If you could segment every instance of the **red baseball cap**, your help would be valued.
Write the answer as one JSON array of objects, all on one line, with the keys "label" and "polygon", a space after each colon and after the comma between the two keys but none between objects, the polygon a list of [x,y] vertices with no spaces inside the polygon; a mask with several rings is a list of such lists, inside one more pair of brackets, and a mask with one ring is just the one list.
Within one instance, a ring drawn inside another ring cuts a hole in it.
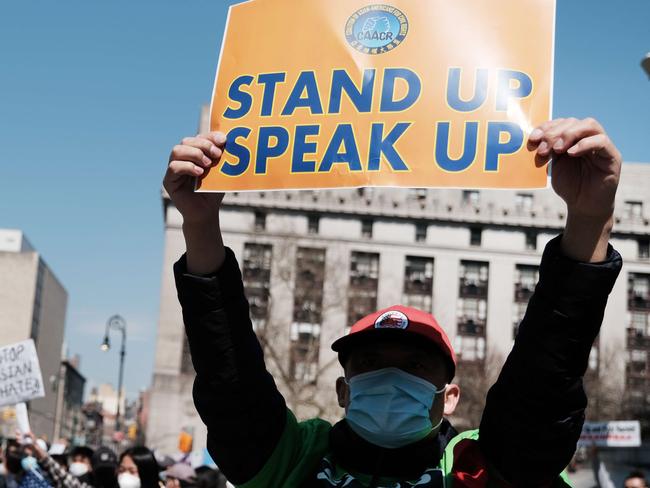
[{"label": "red baseball cap", "polygon": [[347,335],[336,340],[331,346],[333,350],[339,353],[347,353],[353,345],[374,339],[381,335],[390,336],[398,340],[402,337],[407,338],[422,337],[438,348],[449,364],[451,379],[455,375],[456,363],[456,356],[448,336],[432,315],[415,308],[398,305],[394,305],[363,317],[353,325]]}]

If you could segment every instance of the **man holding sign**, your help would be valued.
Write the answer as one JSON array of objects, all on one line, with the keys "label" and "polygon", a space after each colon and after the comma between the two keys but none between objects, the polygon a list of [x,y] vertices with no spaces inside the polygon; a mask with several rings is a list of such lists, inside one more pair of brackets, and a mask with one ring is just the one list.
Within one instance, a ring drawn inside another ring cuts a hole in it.
[{"label": "man holding sign", "polygon": [[459,399],[459,386],[452,384],[456,357],[444,330],[430,314],[398,305],[367,316],[352,327],[350,334],[333,344],[346,374],[335,384],[340,406],[345,408],[345,418],[333,426],[319,419],[297,423],[265,367],[262,351],[253,331],[239,269],[232,251],[224,247],[219,226],[219,208],[224,194],[194,193],[194,180],[212,167],[218,168],[227,140],[221,132],[186,138],[172,150],[164,185],[184,219],[183,230],[188,251],[175,266],[176,281],[194,366],[197,374],[194,390],[195,405],[208,428],[208,447],[213,458],[232,482],[243,487],[418,487],[566,486],[560,474],[573,455],[583,424],[586,399],[582,384],[591,346],[599,330],[606,302],[622,265],[621,257],[608,243],[613,221],[614,200],[621,168],[621,156],[598,122],[594,120],[558,119],[543,124],[531,132],[526,145],[540,164],[553,159],[552,188],[567,204],[566,230],[547,245],[541,263],[540,280],[519,330],[515,345],[489,395],[479,430],[458,434],[443,417],[452,414]]}]

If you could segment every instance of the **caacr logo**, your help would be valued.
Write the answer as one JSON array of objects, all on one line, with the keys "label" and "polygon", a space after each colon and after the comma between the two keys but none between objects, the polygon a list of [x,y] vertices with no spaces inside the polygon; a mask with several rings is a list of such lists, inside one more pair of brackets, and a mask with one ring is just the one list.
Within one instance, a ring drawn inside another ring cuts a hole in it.
[{"label": "caacr logo", "polygon": [[375,328],[392,329],[407,329],[409,322],[407,316],[403,312],[396,310],[392,310],[384,313],[377,318],[375,322]]},{"label": "caacr logo", "polygon": [[403,41],[407,34],[409,25],[407,17],[401,10],[386,4],[369,5],[351,15],[346,24],[345,33],[348,43],[357,50],[366,54],[380,54],[393,50]]}]

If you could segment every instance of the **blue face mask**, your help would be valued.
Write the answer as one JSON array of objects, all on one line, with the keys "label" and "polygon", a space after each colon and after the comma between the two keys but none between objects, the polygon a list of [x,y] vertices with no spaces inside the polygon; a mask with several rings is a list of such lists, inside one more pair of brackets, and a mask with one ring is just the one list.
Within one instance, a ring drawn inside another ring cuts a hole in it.
[{"label": "blue face mask", "polygon": [[21,459],[21,467],[26,471],[32,471],[36,469],[38,465],[38,463],[36,459],[32,456],[27,456]]},{"label": "blue face mask", "polygon": [[423,379],[392,367],[377,370],[353,376],[349,381],[350,401],[346,415],[346,420],[353,431],[372,444],[388,448],[398,448],[423,439],[443,422],[433,427],[429,415],[435,396],[445,390],[446,386],[438,391],[434,385]]}]

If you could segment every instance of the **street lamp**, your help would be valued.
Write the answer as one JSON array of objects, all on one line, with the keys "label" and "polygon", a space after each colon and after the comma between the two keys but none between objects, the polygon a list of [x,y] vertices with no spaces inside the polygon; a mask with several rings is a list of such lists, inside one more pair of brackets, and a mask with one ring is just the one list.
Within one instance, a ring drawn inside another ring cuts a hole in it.
[{"label": "street lamp", "polygon": [[641,65],[645,71],[648,75],[650,78],[650,54],[649,52],[641,62]]},{"label": "street lamp", "polygon": [[109,333],[112,328],[121,332],[122,336],[119,367],[118,388],[117,410],[115,424],[115,431],[118,432],[121,430],[120,417],[120,409],[122,393],[123,373],[124,367],[126,335],[126,322],[120,315],[113,315],[107,321],[104,339],[100,347],[102,351],[107,352],[111,348],[110,344]]}]

